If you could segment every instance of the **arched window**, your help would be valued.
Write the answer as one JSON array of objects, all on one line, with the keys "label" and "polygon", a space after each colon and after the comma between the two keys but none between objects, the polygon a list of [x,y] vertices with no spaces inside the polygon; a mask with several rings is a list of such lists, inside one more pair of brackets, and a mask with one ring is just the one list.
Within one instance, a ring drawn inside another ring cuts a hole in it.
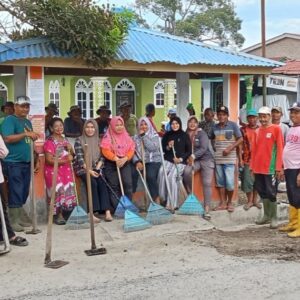
[{"label": "arched window", "polygon": [[134,115],[135,111],[135,87],[133,83],[129,80],[125,78],[124,78],[118,82],[115,87],[116,95],[116,103],[117,111],[116,109],[117,114],[119,113],[118,108],[123,101],[126,101],[130,103],[131,105],[131,111]]},{"label": "arched window", "polygon": [[54,103],[57,107],[59,112],[60,104],[60,85],[58,80],[54,80],[56,81],[50,81],[49,86],[49,103]]},{"label": "arched window", "polygon": [[4,83],[0,81],[0,103],[2,103],[2,106],[7,100],[8,95],[8,91],[7,87]]},{"label": "arched window", "polygon": [[154,86],[154,101],[155,107],[164,107],[164,82],[162,81],[158,81]]},{"label": "arched window", "polygon": [[79,79],[76,84],[75,87],[75,92],[76,102],[81,108],[82,112],[82,116],[84,119],[88,119],[93,117],[93,86],[92,82],[87,83],[84,79]]},{"label": "arched window", "polygon": [[109,81],[107,80],[105,80],[104,85],[104,103],[108,108],[112,109],[112,87]]}]

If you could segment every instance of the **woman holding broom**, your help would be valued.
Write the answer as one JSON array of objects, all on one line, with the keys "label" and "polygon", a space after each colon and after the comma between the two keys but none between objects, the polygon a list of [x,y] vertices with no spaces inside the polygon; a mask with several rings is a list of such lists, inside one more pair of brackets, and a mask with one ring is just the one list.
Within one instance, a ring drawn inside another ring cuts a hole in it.
[{"label": "woman holding broom", "polygon": [[[103,163],[103,158],[100,154],[100,144],[99,131],[97,122],[93,119],[89,119],[84,123],[82,136],[76,139],[74,146],[76,157],[74,168],[76,175],[80,177],[82,181],[86,184],[86,174],[87,170],[91,176],[92,200],[93,200],[93,213],[98,212],[105,211],[105,218],[104,220],[108,222],[112,221],[111,210],[112,212],[113,208],[110,203],[108,191],[100,173]],[[85,162],[84,151],[84,147],[86,143],[88,146],[88,151],[90,159],[90,166],[86,166]],[[100,220],[94,216],[94,223],[99,223]]]},{"label": "woman holding broom", "polygon": [[201,170],[201,176],[203,188],[204,200],[204,207],[205,211],[204,216],[205,219],[209,220],[211,217],[209,213],[210,209],[210,204],[212,192],[211,185],[213,176],[214,168],[214,159],[209,149],[209,144],[210,142],[207,135],[205,131],[198,127],[198,121],[195,116],[191,116],[188,120],[187,125],[187,133],[189,137],[192,144],[192,155],[188,159],[188,163],[184,171],[183,178],[185,186],[188,192],[191,193],[192,177],[192,168],[194,167],[195,172]]},{"label": "woman holding broom", "polygon": [[135,145],[136,149],[135,154],[133,161],[138,169],[141,171],[145,166],[146,172],[146,182],[150,192],[152,199],[158,204],[160,204],[160,199],[158,193],[158,185],[157,180],[159,171],[161,164],[161,157],[160,153],[159,148],[160,139],[158,134],[155,130],[150,122],[148,117],[141,117],[138,122],[138,128],[139,134],[134,136]]},{"label": "woman holding broom", "polygon": [[[121,196],[121,191],[118,178],[117,170],[117,166],[119,167],[124,187],[124,192],[126,196],[130,199],[132,198],[132,181],[131,166],[129,163],[132,159],[134,154],[135,148],[134,142],[127,132],[125,128],[123,119],[119,116],[116,116],[111,119],[109,127],[101,142],[101,151],[105,159],[105,163],[104,172],[106,179],[109,184],[119,197]],[[116,209],[118,204],[115,199],[113,195],[109,195],[111,196],[111,201]]]},{"label": "woman holding broom", "polygon": [[167,175],[167,179],[169,182],[171,195],[168,197],[166,197],[166,186],[164,176],[164,172],[163,168],[160,169],[159,176],[159,194],[161,198],[167,201],[166,208],[170,210],[177,209],[179,206],[179,200],[184,200],[179,198],[180,187],[184,189],[183,185],[179,186],[181,182],[181,177],[183,173],[187,160],[191,154],[191,142],[189,137],[187,133],[182,130],[182,123],[180,118],[176,116],[171,119],[170,124],[171,130],[167,132],[164,136],[162,140],[162,148],[164,153],[165,165]]},{"label": "woman holding broom", "polygon": [[52,118],[49,126],[51,134],[47,139],[44,145],[45,159],[45,177],[48,199],[50,198],[52,186],[52,181],[54,165],[54,159],[56,152],[58,156],[58,173],[56,185],[56,190],[54,214],[54,222],[58,225],[63,225],[66,223],[62,213],[65,211],[70,212],[76,205],[76,195],[74,178],[71,165],[74,157],[74,154],[71,145],[63,135],[64,127],[62,119],[58,118]]}]

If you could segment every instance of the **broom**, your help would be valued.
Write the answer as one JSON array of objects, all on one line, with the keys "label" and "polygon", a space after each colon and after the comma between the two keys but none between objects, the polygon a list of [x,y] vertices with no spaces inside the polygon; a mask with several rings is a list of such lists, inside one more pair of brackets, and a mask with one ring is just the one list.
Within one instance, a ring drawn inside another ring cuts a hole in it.
[{"label": "broom", "polygon": [[[182,179],[179,173],[179,170],[177,164],[175,163],[176,170],[177,174],[176,179],[178,188],[177,203],[179,205],[186,199],[187,195],[187,193],[182,181]],[[173,152],[174,158],[177,158],[174,146],[172,146],[172,150]],[[176,205],[175,206],[176,208]]]},{"label": "broom", "polygon": [[65,228],[67,230],[75,230],[86,229],[90,228],[89,222],[89,218],[86,212],[79,204],[77,191],[73,167],[72,163],[70,163],[71,172],[72,174],[72,178],[74,183],[74,187],[76,198],[76,205],[73,209],[73,210],[66,223]]},{"label": "broom", "polygon": [[[192,182],[191,193],[189,194],[184,202],[180,207],[178,211],[178,214],[187,215],[202,215],[204,214],[204,210],[202,205],[198,198],[195,196],[194,191],[194,172],[195,174],[194,167],[194,160],[193,158],[192,165],[192,175],[191,173],[192,178]],[[194,143],[192,143],[192,154],[194,154]]]},{"label": "broom", "polygon": [[172,213],[160,205],[154,202],[152,198],[144,178],[140,171],[141,170],[136,169],[140,177],[143,184],[148,197],[150,201],[150,205],[149,205],[147,214],[146,219],[149,222],[153,225],[158,225],[167,223],[172,220],[173,216]]},{"label": "broom", "polygon": [[[125,232],[129,232],[143,230],[151,227],[151,224],[147,221],[140,217],[139,215],[123,206],[123,211],[125,208],[124,219],[124,224],[123,228]],[[117,170],[121,191],[122,195],[119,204],[123,205],[122,199],[125,197],[131,202],[125,195],[121,176],[119,167],[117,165]]]}]

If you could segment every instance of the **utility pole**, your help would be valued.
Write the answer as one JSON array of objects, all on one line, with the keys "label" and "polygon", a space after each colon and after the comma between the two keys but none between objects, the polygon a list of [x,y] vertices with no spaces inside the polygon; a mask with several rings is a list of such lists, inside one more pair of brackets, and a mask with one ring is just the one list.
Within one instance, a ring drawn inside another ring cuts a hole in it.
[{"label": "utility pole", "polygon": [[[265,19],[265,0],[261,0],[261,41],[262,53],[262,57],[266,57],[266,37]],[[266,75],[262,75],[262,81],[263,99],[263,106],[266,106],[267,86],[266,88]]]}]

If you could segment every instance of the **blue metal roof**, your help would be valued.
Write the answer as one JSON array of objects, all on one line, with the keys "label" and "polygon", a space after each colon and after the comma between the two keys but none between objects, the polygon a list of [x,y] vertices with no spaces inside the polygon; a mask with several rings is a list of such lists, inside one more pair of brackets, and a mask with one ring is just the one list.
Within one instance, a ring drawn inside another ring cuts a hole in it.
[{"label": "blue metal roof", "polygon": [[[273,68],[281,65],[281,63],[264,58],[209,45],[199,42],[155,31],[134,27],[129,30],[128,35],[118,51],[116,59],[121,60],[132,61],[137,63],[144,64],[163,62],[172,63],[180,65],[200,64],[211,65],[261,67],[268,67]],[[13,42],[4,44],[0,44],[0,63],[5,63],[16,60],[46,58],[71,58],[75,55],[70,52],[64,52],[58,49],[46,38],[35,38],[26,40]]]}]

